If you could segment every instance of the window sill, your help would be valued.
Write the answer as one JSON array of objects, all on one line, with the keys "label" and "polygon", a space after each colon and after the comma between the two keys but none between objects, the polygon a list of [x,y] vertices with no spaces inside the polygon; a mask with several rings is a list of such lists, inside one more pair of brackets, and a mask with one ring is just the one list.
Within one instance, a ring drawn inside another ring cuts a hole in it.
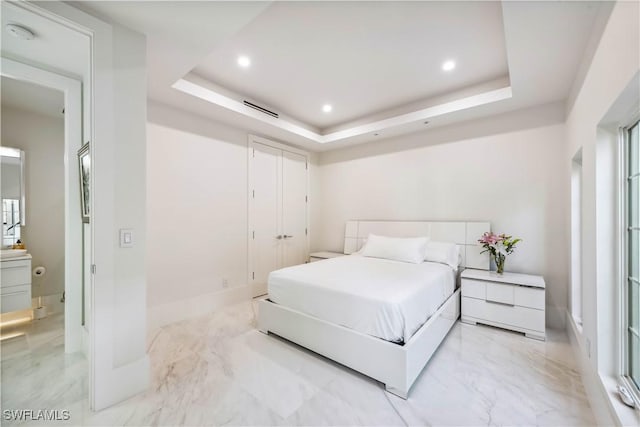
[{"label": "window sill", "polygon": [[638,408],[634,409],[627,406],[619,399],[617,391],[617,386],[619,382],[617,377],[606,375],[599,375],[599,376],[608,398],[609,406],[613,414],[614,414],[619,425],[624,426],[640,426],[640,411]]}]

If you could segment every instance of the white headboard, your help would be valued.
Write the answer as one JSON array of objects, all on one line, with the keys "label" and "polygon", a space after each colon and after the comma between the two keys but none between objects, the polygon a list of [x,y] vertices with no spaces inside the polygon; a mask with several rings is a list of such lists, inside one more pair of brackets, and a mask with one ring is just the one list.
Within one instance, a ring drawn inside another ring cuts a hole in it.
[{"label": "white headboard", "polygon": [[482,246],[478,244],[478,240],[484,232],[490,231],[490,222],[455,222],[433,221],[383,221],[351,220],[346,223],[344,246],[344,254],[350,254],[359,250],[370,233],[379,235],[395,237],[415,237],[428,236],[434,241],[438,241],[455,243],[459,246],[462,257],[461,267],[486,270],[490,270],[490,258],[488,253],[481,254]]}]

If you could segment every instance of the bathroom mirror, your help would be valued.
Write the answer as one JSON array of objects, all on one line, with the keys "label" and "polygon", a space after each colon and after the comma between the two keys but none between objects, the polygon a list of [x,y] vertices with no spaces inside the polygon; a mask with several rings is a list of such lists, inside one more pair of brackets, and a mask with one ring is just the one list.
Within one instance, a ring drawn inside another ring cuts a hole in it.
[{"label": "bathroom mirror", "polygon": [[14,148],[6,147],[0,147],[1,194],[3,226],[2,231],[2,247],[9,247],[14,244],[20,237],[21,227],[26,225],[25,194],[25,155],[24,151]]}]

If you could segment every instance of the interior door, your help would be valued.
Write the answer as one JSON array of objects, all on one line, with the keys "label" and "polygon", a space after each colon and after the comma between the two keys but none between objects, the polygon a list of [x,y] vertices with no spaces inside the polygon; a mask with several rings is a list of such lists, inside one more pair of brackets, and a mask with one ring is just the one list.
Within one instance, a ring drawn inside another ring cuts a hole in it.
[{"label": "interior door", "polygon": [[250,238],[252,265],[249,280],[252,285],[253,297],[267,294],[267,279],[270,272],[280,268],[282,263],[281,244],[281,209],[282,197],[281,193],[282,171],[282,151],[259,143],[252,143],[250,149],[252,149],[249,196],[253,228],[248,231],[252,234]]},{"label": "interior door", "polygon": [[307,262],[307,204],[308,200],[307,191],[307,161],[305,156],[283,150],[282,161],[282,215],[283,253],[282,268]]}]

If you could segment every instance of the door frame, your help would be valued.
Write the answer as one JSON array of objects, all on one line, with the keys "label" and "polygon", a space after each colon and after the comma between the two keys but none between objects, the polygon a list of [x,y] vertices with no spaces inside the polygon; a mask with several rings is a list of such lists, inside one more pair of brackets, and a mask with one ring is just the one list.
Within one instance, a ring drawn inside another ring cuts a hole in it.
[{"label": "door frame", "polygon": [[[19,8],[74,31],[87,38],[88,69],[83,78],[83,141],[90,141],[91,158],[91,216],[89,227],[91,232],[90,307],[87,320],[89,329],[89,370],[88,381],[89,407],[93,410],[101,410],[147,389],[150,382],[150,360],[143,344],[135,346],[142,349],[142,353],[137,350],[127,358],[118,350],[135,341],[139,343],[144,341],[146,325],[145,320],[144,288],[137,280],[145,282],[144,276],[136,276],[136,282],[117,276],[118,268],[124,261],[117,248],[118,236],[115,232],[121,225],[118,219],[114,200],[118,200],[115,175],[118,146],[117,136],[126,118],[118,112],[117,103],[128,78],[128,72],[122,71],[118,58],[127,63],[131,58],[123,58],[117,50],[128,36],[120,37],[120,31],[115,25],[81,10],[75,6],[58,0],[36,3],[25,1],[2,2],[2,7]],[[129,293],[131,285],[136,291],[134,300],[122,301],[118,298],[125,289]],[[128,329],[119,320],[124,316],[131,316],[136,320],[134,325]],[[144,245],[144,233],[136,243]]]},{"label": "door frame", "polygon": [[64,216],[65,227],[64,234],[65,270],[64,275],[65,303],[65,353],[72,353],[83,349],[82,303],[82,282],[82,264],[83,232],[80,211],[79,170],[77,160],[77,152],[82,146],[82,102],[81,81],[7,58],[1,57],[1,75],[10,78],[43,86],[63,92],[64,96],[64,205],[65,209]]},{"label": "door frame", "polygon": [[253,297],[254,281],[252,274],[254,270],[253,265],[254,259],[252,247],[253,236],[252,236],[254,220],[257,214],[253,212],[252,193],[253,172],[252,167],[253,150],[252,145],[256,143],[268,146],[277,149],[297,154],[305,157],[307,166],[306,183],[308,198],[305,221],[308,232],[306,236],[306,252],[309,253],[311,232],[310,225],[310,215],[312,198],[310,194],[310,177],[311,165],[309,152],[278,142],[251,134],[249,134],[247,141],[247,241],[247,284]]}]

